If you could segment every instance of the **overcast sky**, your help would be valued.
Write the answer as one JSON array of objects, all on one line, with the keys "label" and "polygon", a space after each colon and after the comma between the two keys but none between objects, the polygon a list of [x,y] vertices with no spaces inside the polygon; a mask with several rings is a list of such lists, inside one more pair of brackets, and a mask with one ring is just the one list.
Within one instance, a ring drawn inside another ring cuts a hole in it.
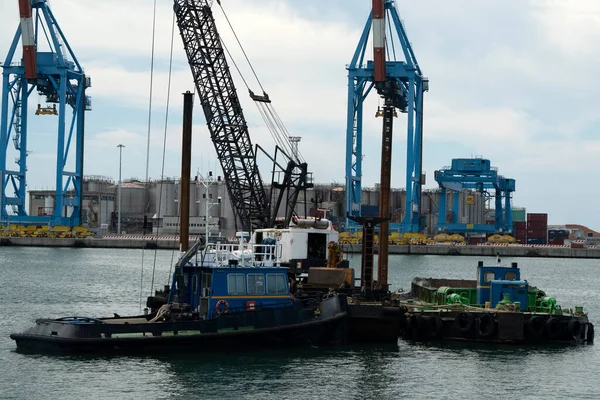
[{"label": "overcast sky", "polygon": [[[489,159],[502,175],[517,180],[513,203],[532,212],[549,213],[549,224],[581,223],[600,230],[600,214],[597,210],[600,143],[596,136],[600,118],[599,42],[600,36],[600,2],[596,0],[398,0],[398,7],[422,71],[430,79],[430,90],[425,96],[423,164],[427,177],[426,189],[436,187],[432,172],[450,164],[452,158],[479,156]],[[347,81],[346,65],[350,61],[369,12],[371,0],[221,0],[261,80],[291,134],[302,137],[300,148],[318,183],[344,182]],[[52,0],[52,11],[94,86],[87,93],[92,96],[93,111],[86,115],[85,174],[118,178],[119,156],[117,144],[123,143],[123,177],[145,177],[149,101],[152,22],[152,0]],[[172,18],[171,1],[159,0],[156,30],[155,68],[151,122],[150,178],[159,178],[161,170]],[[180,176],[181,93],[194,87],[177,30],[175,35],[170,114],[167,127],[165,176]],[[28,189],[53,189],[56,151],[55,117],[35,117],[28,137],[30,145]],[[364,186],[373,186],[379,178],[381,119],[374,118],[379,99],[373,94],[366,105],[364,131]],[[201,110],[195,102],[192,170],[218,170],[216,157]],[[233,74],[254,142],[269,148],[274,145],[237,72]],[[395,120],[392,187],[405,187],[406,140],[406,118],[402,115]],[[3,0],[0,6],[0,59],[4,59],[18,23],[18,1]],[[220,9],[215,9],[217,24],[236,61],[244,65]],[[259,92],[258,84],[250,79],[251,88]],[[247,67],[242,70],[246,77],[251,77]],[[33,94],[33,103],[43,100]],[[14,157],[9,154],[9,167]]]}]

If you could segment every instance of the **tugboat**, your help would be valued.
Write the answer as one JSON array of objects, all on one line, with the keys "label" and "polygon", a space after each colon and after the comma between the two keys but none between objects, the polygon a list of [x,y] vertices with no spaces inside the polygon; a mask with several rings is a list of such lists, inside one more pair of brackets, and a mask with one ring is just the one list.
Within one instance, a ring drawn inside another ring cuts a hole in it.
[{"label": "tugboat", "polygon": [[154,313],[131,317],[94,318],[77,316],[37,320],[35,326],[22,333],[11,335],[19,350],[40,352],[93,353],[101,354],[120,353],[140,353],[162,351],[229,351],[235,348],[246,348],[303,345],[317,346],[345,340],[346,296],[333,293],[309,302],[294,298],[290,293],[287,276],[287,269],[278,265],[276,245],[261,245],[261,251],[252,250],[252,258],[244,257],[244,249],[236,249],[230,244],[217,244],[214,262],[204,265],[201,258],[206,255],[205,246],[197,241],[176,265],[168,301]]},{"label": "tugboat", "polygon": [[420,278],[413,278],[411,285],[411,293],[396,300],[405,311],[406,319],[401,337],[418,341],[429,340],[450,340],[483,342],[532,344],[557,342],[568,343],[594,342],[594,326],[581,306],[577,306],[573,309],[564,309],[557,303],[555,298],[547,296],[545,292],[529,285],[526,280],[521,280],[520,271],[516,262],[508,266],[486,266],[480,261],[477,268],[477,280],[463,280]]},{"label": "tugboat", "polygon": [[191,115],[193,94],[188,91],[184,95],[184,116],[181,195],[180,207],[181,225],[180,244],[183,255],[177,262],[166,301],[147,300],[151,311],[145,315],[126,317],[92,318],[85,316],[72,316],[56,319],[39,319],[31,329],[9,336],[16,341],[18,349],[39,352],[94,353],[154,353],[158,351],[228,351],[239,348],[309,345],[316,346],[346,340],[347,298],[342,294],[330,293],[306,299],[296,299],[290,291],[287,268],[281,265],[281,246],[268,237],[259,244],[227,244],[219,243],[208,245],[199,240],[188,249],[191,140]]}]

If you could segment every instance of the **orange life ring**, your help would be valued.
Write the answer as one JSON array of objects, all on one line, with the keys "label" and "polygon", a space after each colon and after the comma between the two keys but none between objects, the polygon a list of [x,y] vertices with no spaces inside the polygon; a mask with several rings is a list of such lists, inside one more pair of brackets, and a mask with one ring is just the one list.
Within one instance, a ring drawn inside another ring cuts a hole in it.
[{"label": "orange life ring", "polygon": [[[219,315],[223,313],[227,313],[228,311],[229,306],[226,300],[222,299],[218,301],[215,306],[215,311],[217,315]],[[219,306],[223,305],[224,307],[224,309],[223,309]]]}]

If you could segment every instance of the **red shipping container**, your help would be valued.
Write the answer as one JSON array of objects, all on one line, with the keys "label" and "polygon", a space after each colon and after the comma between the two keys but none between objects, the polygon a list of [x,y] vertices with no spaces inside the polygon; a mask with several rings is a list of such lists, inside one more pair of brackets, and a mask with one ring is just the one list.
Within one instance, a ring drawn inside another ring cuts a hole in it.
[{"label": "red shipping container", "polygon": [[546,213],[528,213],[527,216],[527,222],[536,222],[534,221],[541,222],[547,222],[548,218],[548,214]]},{"label": "red shipping container", "polygon": [[547,235],[547,230],[541,229],[528,229],[527,232],[528,234],[532,234],[532,233],[538,236],[540,235],[545,236]]},{"label": "red shipping container", "polygon": [[527,224],[527,229],[530,230],[547,230],[547,222],[533,221]]},{"label": "red shipping container", "polygon": [[544,227],[528,226],[527,231],[530,232],[543,232],[547,234],[547,229]]},{"label": "red shipping container", "polygon": [[547,238],[547,235],[543,232],[536,232],[528,231],[527,234],[527,238]]},{"label": "red shipping container", "polygon": [[564,245],[564,238],[553,238],[555,239],[550,239],[548,240],[548,244],[555,245]]},{"label": "red shipping container", "polygon": [[527,222],[523,221],[516,221],[518,222],[514,222],[513,225],[515,229],[526,229],[527,227]]}]

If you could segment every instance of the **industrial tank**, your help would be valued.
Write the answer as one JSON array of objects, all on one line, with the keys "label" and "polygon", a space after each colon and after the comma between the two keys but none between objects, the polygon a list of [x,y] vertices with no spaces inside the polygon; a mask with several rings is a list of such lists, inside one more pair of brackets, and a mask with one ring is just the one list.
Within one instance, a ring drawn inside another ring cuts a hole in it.
[{"label": "industrial tank", "polygon": [[159,217],[172,216],[178,216],[179,198],[179,182],[168,180],[161,181],[156,182],[156,195],[155,199],[156,209],[156,213]]},{"label": "industrial tank", "polygon": [[[136,182],[126,182],[122,184],[121,191],[122,196],[121,205],[121,213],[124,214],[137,213],[144,212],[144,207],[147,201],[146,190],[143,184]],[[118,207],[118,199],[119,191],[117,185],[116,198],[116,203]]]},{"label": "industrial tank", "polygon": [[52,215],[52,214],[54,210],[55,201],[54,197],[50,196],[46,196],[44,200],[44,214],[47,215]]},{"label": "industrial tank", "polygon": [[103,193],[108,192],[111,188],[115,186],[115,184],[110,178],[101,176],[85,176],[83,185],[84,189],[84,192],[99,192]]},{"label": "industrial tank", "polygon": [[115,209],[115,204],[114,197],[110,196],[102,196],[100,204],[100,227],[104,224],[110,225],[112,220],[112,213]]}]

